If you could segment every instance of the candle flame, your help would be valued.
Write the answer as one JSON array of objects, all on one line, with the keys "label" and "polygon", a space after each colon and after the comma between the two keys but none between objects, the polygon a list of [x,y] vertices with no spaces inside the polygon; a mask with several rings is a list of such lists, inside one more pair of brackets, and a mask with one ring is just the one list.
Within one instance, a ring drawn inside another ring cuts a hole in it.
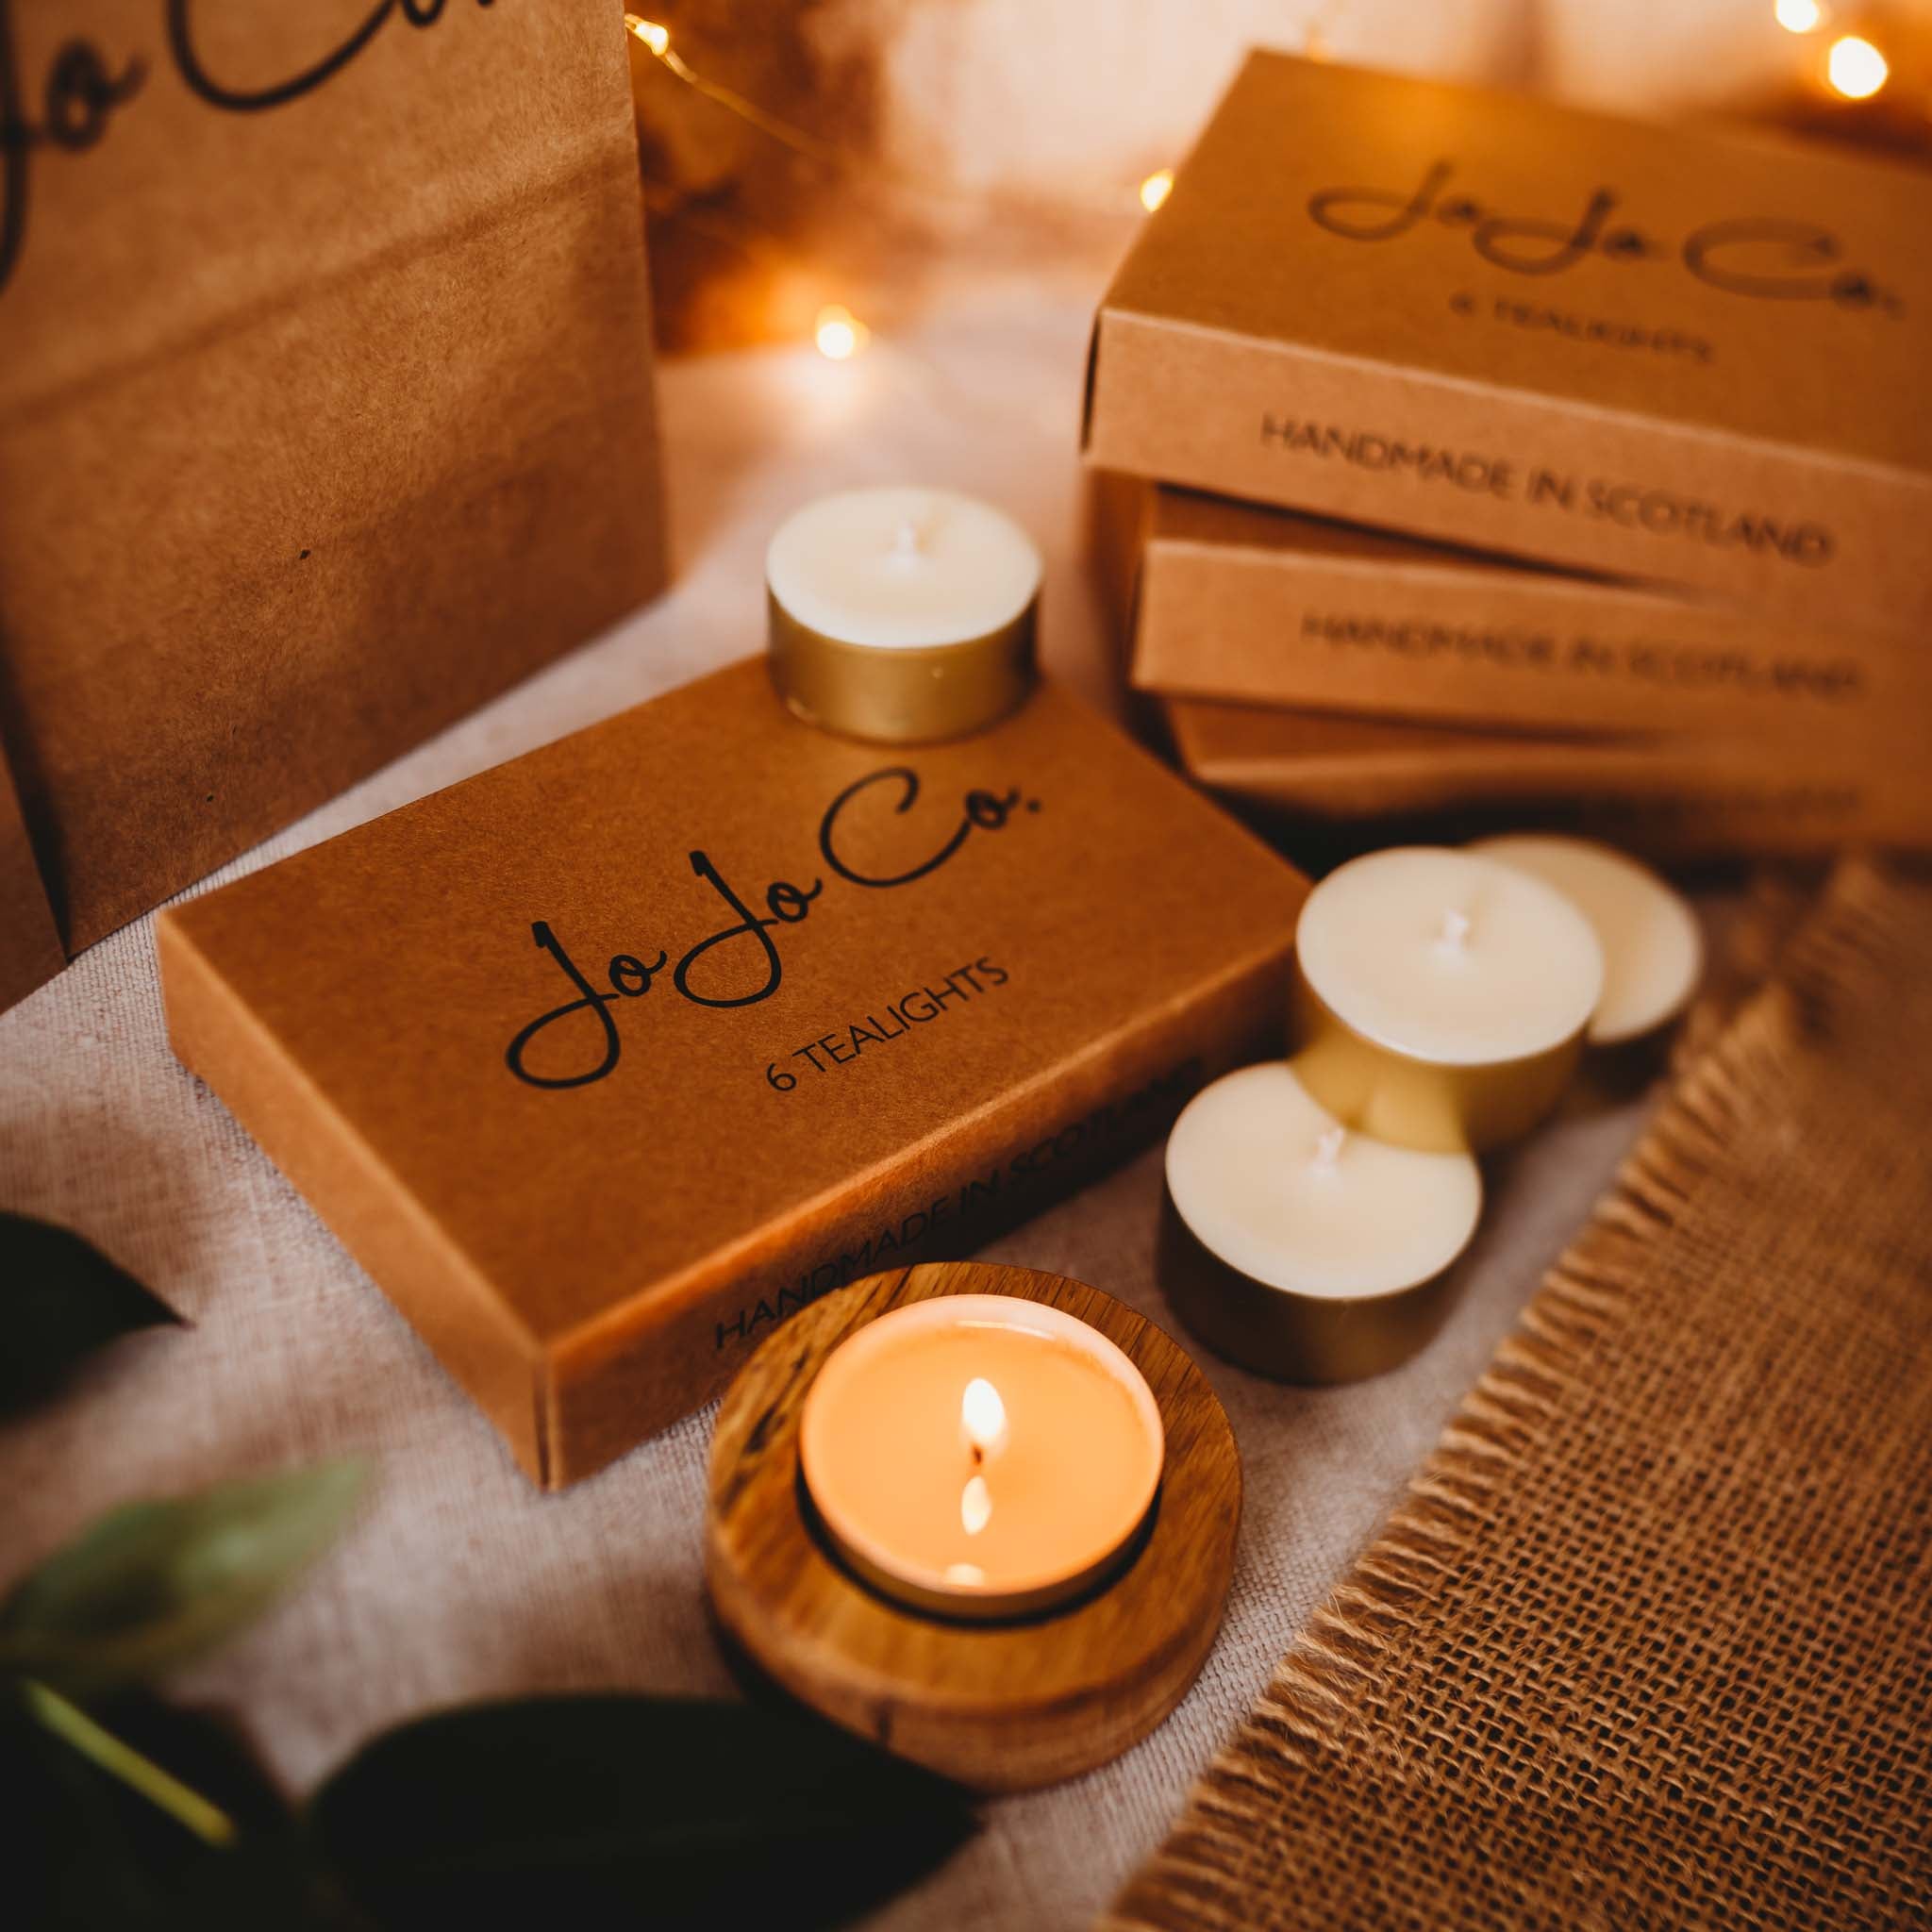
[{"label": "candle flame", "polygon": [[916,556],[921,548],[920,531],[914,521],[908,517],[901,520],[894,531],[893,549],[895,555],[903,557]]},{"label": "candle flame", "polygon": [[992,1504],[990,1491],[984,1475],[975,1474],[969,1479],[962,1492],[960,1510],[962,1527],[969,1537],[977,1536],[985,1529],[992,1512]]},{"label": "candle flame", "polygon": [[1454,907],[1445,909],[1438,942],[1443,947],[1457,953],[1464,949],[1472,925],[1470,915]]},{"label": "candle flame", "polygon": [[1174,175],[1172,168],[1162,168],[1143,179],[1138,191],[1142,208],[1151,213],[1158,209],[1168,198],[1174,186]]},{"label": "candle flame", "polygon": [[1777,24],[1790,33],[1801,35],[1812,32],[1824,22],[1824,10],[1818,0],[1776,0],[1774,14]]},{"label": "candle flame", "polygon": [[1004,1404],[996,1389],[986,1378],[974,1377],[967,1385],[962,1398],[961,1412],[962,1432],[976,1462],[988,1457],[1003,1446],[1008,1431],[1008,1422]]},{"label": "candle flame", "polygon": [[1336,1169],[1346,1139],[1346,1129],[1340,1125],[1333,1125],[1323,1131],[1318,1137],[1314,1165],[1320,1172],[1331,1172]]}]

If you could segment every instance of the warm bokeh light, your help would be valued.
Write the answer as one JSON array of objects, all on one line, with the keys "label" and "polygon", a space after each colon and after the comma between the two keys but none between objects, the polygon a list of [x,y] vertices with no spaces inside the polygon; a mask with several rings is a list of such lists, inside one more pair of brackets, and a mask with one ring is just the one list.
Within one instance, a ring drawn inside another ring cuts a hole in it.
[{"label": "warm bokeh light", "polygon": [[1163,168],[1149,175],[1140,184],[1139,196],[1143,208],[1150,213],[1159,208],[1169,197],[1174,185],[1174,170]]},{"label": "warm bokeh light", "polygon": [[1824,10],[1818,0],[1776,0],[1774,14],[1778,25],[1793,34],[1807,34],[1817,29],[1824,20]]},{"label": "warm bokeh light", "polygon": [[828,359],[838,361],[850,359],[863,348],[869,339],[869,331],[843,305],[832,304],[820,308],[815,324],[814,339],[818,351]]},{"label": "warm bokeh light", "polygon": [[1873,96],[1885,85],[1890,70],[1883,54],[1871,42],[1859,37],[1849,36],[1833,42],[1827,58],[1827,76],[1831,86],[1837,92],[1850,99],[1864,99]]}]

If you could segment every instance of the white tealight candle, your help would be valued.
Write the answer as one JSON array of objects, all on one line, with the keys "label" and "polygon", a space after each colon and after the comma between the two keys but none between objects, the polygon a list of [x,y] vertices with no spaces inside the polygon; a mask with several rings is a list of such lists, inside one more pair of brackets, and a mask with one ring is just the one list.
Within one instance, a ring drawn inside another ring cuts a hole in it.
[{"label": "white tealight candle", "polygon": [[1315,887],[1304,905],[1297,928],[1296,1067],[1307,1090],[1345,1125],[1398,1145],[1435,1151],[1479,1151],[1523,1134],[1552,1108],[1573,1072],[1605,982],[1604,951],[1585,916],[1557,891],[1523,872],[1470,853],[1418,847],[1385,850],[1346,863]]},{"label": "white tealight candle", "polygon": [[1491,838],[1467,849],[1539,877],[1567,896],[1590,921],[1605,952],[1605,987],[1587,1031],[1591,1045],[1617,1045],[1639,1039],[1675,1018],[1689,1003],[1702,974],[1704,952],[1701,929],[1690,904],[1652,871],[1615,850],[1593,841],[1556,835],[1525,834]]},{"label": "white tealight candle", "polygon": [[1036,544],[1013,520],[988,505],[949,491],[897,487],[853,491],[822,498],[795,513],[773,537],[767,558],[772,671],[780,694],[807,721],[853,736],[880,741],[915,742],[953,738],[986,726],[1019,704],[1032,686],[1041,558]]},{"label": "white tealight candle", "polygon": [[1170,1214],[1162,1243],[1161,1278],[1178,1314],[1224,1355],[1250,1369],[1295,1381],[1333,1383],[1377,1373],[1412,1354],[1434,1332],[1445,1302],[1436,1284],[1474,1235],[1481,1205],[1481,1179],[1474,1158],[1397,1148],[1348,1132],[1308,1094],[1286,1062],[1269,1062],[1241,1069],[1209,1085],[1184,1108],[1170,1136],[1165,1160]]}]

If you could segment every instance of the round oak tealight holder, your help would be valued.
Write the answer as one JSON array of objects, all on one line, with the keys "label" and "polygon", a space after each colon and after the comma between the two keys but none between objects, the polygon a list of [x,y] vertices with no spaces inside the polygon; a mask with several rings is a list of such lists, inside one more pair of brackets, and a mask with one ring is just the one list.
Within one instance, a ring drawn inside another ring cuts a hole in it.
[{"label": "round oak tealight holder", "polygon": [[[1186,1692],[1212,1647],[1229,1587],[1241,1504],[1240,1460],[1225,1413],[1201,1372],[1174,1341],[1111,1296],[1065,1277],[1016,1268],[965,1263],[925,1265],[857,1282],[799,1312],[752,1357],[724,1397],[712,1441],[706,1544],[707,1585],[723,1628],[766,1675],[824,1716],[907,1758],[982,1790],[1031,1790],[1112,1760],[1158,1724]],[[987,1565],[950,1561],[958,1536],[985,1541]],[[859,1469],[862,1455],[904,1481],[870,1482]],[[840,1449],[841,1411],[861,1439]],[[1003,1507],[1024,1519],[1003,1544]],[[1081,1457],[1097,1438],[1113,1445],[1103,1459]]]}]

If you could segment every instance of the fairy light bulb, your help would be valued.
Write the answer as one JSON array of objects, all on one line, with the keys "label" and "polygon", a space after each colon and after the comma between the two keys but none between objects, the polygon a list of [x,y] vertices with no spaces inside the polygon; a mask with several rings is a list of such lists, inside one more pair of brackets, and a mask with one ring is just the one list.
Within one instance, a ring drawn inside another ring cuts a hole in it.
[{"label": "fairy light bulb", "polygon": [[663,58],[669,50],[671,39],[669,31],[664,25],[627,12],[625,17],[625,27],[635,37],[657,58]]},{"label": "fairy light bulb", "polygon": [[1149,213],[1156,211],[1165,203],[1172,192],[1174,178],[1172,168],[1163,168],[1146,176],[1140,185],[1139,197],[1142,208]]},{"label": "fairy light bulb", "polygon": [[1877,93],[1889,78],[1890,67],[1879,48],[1859,36],[1845,36],[1833,43],[1827,56],[1826,74],[1831,88],[1846,99],[1865,100]]},{"label": "fairy light bulb", "polygon": [[814,341],[819,353],[830,361],[849,360],[865,346],[871,332],[841,304],[829,304],[820,309],[814,326]]},{"label": "fairy light bulb", "polygon": [[1787,31],[1796,35],[1812,33],[1824,22],[1824,9],[1818,0],[1776,0],[1774,14],[1777,24]]}]

